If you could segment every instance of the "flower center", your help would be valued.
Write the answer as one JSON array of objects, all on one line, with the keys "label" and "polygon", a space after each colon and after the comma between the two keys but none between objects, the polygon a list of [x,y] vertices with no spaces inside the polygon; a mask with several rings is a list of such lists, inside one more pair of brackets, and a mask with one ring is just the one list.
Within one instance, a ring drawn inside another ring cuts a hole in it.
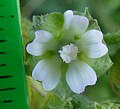
[{"label": "flower center", "polygon": [[70,43],[70,45],[63,46],[62,49],[62,50],[57,51],[59,52],[61,57],[63,60],[63,62],[68,63],[72,62],[71,61],[76,59],[78,51],[78,47],[73,44]]}]

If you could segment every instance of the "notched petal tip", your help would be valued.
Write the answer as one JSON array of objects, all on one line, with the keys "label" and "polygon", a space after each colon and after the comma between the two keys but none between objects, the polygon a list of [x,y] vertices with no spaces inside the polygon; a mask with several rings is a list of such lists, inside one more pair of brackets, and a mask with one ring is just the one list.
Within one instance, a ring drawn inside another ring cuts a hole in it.
[{"label": "notched petal tip", "polygon": [[39,43],[43,42],[47,42],[53,38],[53,36],[50,32],[43,30],[37,30],[36,32],[35,30],[35,34],[36,38],[35,36],[35,41],[39,42]]},{"label": "notched petal tip", "polygon": [[91,30],[90,30],[86,32],[81,36],[81,40],[85,42],[83,43],[92,44],[102,42],[103,38],[103,33],[102,32],[98,30],[93,29]]},{"label": "notched petal tip", "polygon": [[74,33],[77,35],[81,34],[85,32],[89,24],[89,22],[88,18],[84,16],[74,15],[73,18],[71,27]]},{"label": "notched petal tip", "polygon": [[77,60],[75,61],[74,61],[71,63],[70,64],[67,71],[66,76],[66,80],[69,86],[73,92],[78,93],[82,93],[85,89],[86,86],[90,85],[94,85],[96,83],[97,79],[96,73],[95,72],[90,66],[85,63],[80,61],[81,60]]},{"label": "notched petal tip", "polygon": [[73,11],[72,10],[68,10],[64,12],[64,15],[73,15]]},{"label": "notched petal tip", "polygon": [[108,49],[106,45],[102,43],[97,43],[99,44],[95,44],[92,46],[93,45],[88,46],[91,48],[88,50],[87,56],[88,54],[88,57],[93,58],[100,58],[107,54],[108,53]]},{"label": "notched petal tip", "polygon": [[41,44],[40,46],[38,43],[34,42],[31,43],[29,43],[26,48],[26,51],[30,54],[34,56],[38,56],[42,54]]},{"label": "notched petal tip", "polygon": [[67,30],[70,29],[71,23],[72,23],[73,13],[71,10],[67,10],[64,14],[64,23],[63,30]]},{"label": "notched petal tip", "polygon": [[78,45],[80,50],[86,53],[87,56],[91,58],[99,58],[105,55],[106,53],[107,55],[108,50],[107,46],[103,43],[103,33],[101,31],[93,29],[94,30],[90,30],[84,33],[81,37],[77,42],[77,46]]},{"label": "notched petal tip", "polygon": [[55,56],[53,59],[49,60],[44,59],[38,62],[38,63],[35,67],[32,73],[32,77],[36,80],[41,81],[43,86],[44,90],[49,91],[53,90],[57,85],[59,82],[61,74],[60,69],[60,65],[62,64],[58,61],[56,61],[56,59],[58,60]]}]

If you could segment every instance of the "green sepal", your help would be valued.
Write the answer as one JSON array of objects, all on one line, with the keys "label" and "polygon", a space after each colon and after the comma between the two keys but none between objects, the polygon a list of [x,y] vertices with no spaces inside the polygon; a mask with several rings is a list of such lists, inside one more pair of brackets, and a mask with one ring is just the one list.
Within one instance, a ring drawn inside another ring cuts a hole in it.
[{"label": "green sepal", "polygon": [[64,19],[62,14],[57,12],[55,12],[42,16],[33,16],[33,27],[32,28],[34,31],[39,30],[45,30],[51,33],[55,36],[56,36],[56,37],[60,35],[61,30],[63,26]]},{"label": "green sepal", "polygon": [[89,26],[88,26],[87,30],[95,29],[100,30],[100,28],[96,19],[93,19],[89,12],[88,8],[86,8],[84,14],[84,16],[88,18],[89,22]]},{"label": "green sepal", "polygon": [[66,81],[66,72],[68,68],[67,64],[63,63],[62,62],[61,69],[61,78],[58,85],[57,86],[53,91],[53,92],[63,100],[64,100],[70,96],[72,95],[70,94],[74,94],[73,93],[69,87]]}]

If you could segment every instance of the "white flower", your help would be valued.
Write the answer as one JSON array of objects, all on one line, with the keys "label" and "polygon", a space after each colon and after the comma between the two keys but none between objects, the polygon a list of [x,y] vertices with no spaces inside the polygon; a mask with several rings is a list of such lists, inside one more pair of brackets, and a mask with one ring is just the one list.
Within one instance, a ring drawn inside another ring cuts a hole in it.
[{"label": "white flower", "polygon": [[97,82],[97,77],[95,71],[87,64],[82,60],[79,58],[82,52],[85,56],[86,56],[90,58],[99,58],[105,55],[108,51],[106,45],[102,43],[103,37],[103,35],[101,31],[93,29],[87,31],[87,28],[89,24],[89,19],[88,21],[87,17],[77,15],[73,15],[73,11],[69,10],[64,13],[64,25],[61,34],[60,40],[56,40],[55,36],[54,36],[50,33],[47,31],[43,30],[39,30],[35,32],[35,36],[36,36],[32,43],[28,44],[26,50],[27,48],[27,52],[34,56],[39,56],[44,55],[48,51],[52,51],[54,56],[50,58],[44,58],[38,62],[38,63],[35,67],[32,73],[33,78],[39,81],[42,81],[43,87],[45,90],[49,91],[55,88],[59,82],[61,75],[61,67],[62,59],[68,66],[68,68],[66,72],[66,80],[69,86],[73,92],[78,93],[82,93],[87,85],[93,85]]},{"label": "white flower", "polygon": [[69,44],[71,45],[67,45],[63,47],[62,46],[63,50],[57,51],[59,52],[61,57],[63,60],[63,62],[68,63],[72,62],[71,61],[76,59],[78,51],[78,47],[76,46],[73,45],[75,44]]}]

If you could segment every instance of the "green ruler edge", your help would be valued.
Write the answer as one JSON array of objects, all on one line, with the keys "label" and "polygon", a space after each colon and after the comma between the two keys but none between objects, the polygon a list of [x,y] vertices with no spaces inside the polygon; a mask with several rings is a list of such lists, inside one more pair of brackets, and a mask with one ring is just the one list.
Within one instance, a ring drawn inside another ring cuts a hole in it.
[{"label": "green ruler edge", "polygon": [[29,109],[28,96],[26,81],[25,76],[24,66],[23,61],[22,42],[21,32],[20,23],[20,16],[19,11],[20,13],[19,6],[19,1],[17,0],[0,0],[0,109]]}]

